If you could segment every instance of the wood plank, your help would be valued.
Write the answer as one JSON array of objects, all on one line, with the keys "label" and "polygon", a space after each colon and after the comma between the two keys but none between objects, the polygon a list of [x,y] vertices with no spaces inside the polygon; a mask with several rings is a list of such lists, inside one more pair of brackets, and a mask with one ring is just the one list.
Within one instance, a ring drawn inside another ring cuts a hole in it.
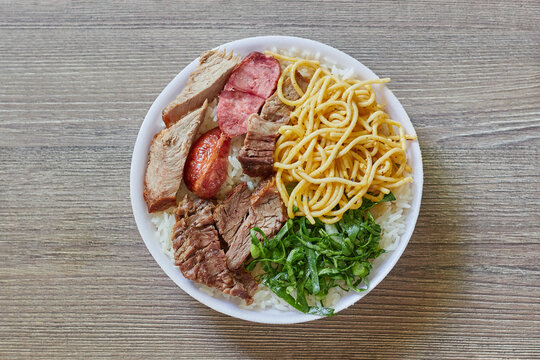
[{"label": "wood plank", "polygon": [[[261,1],[220,3],[208,0],[171,3],[142,0],[123,2],[84,3],[0,0],[0,359],[31,358],[212,358],[229,359],[254,358],[525,359],[540,358],[540,206],[539,146],[540,142],[540,3],[533,1],[371,2],[343,0],[329,1]],[[384,281],[359,303],[331,318],[298,325],[266,325],[249,323],[219,314],[192,299],[167,278],[145,248],[134,223],[129,197],[129,172],[132,150],[140,124],[155,97],[181,69],[204,50],[234,39],[267,34],[297,35],[325,42],[354,56],[381,76],[392,77],[391,88],[404,105],[418,133],[423,156],[425,179],[423,202],[417,228],[402,258]]]}]

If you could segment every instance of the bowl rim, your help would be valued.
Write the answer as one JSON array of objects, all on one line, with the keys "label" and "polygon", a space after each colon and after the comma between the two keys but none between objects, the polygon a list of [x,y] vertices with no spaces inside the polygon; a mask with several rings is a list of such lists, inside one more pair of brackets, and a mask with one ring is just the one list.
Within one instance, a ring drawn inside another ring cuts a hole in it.
[{"label": "bowl rim", "polygon": [[[323,316],[305,314],[298,312],[284,312],[276,310],[255,310],[243,309],[228,301],[212,297],[195,286],[192,281],[185,279],[179,270],[163,252],[154,234],[154,229],[143,198],[143,184],[149,148],[152,138],[163,126],[161,119],[161,110],[174,99],[184,86],[187,79],[198,63],[198,57],[181,70],[161,92],[151,105],[139,130],[133,151],[130,172],[130,196],[134,217],[140,234],[153,258],[174,283],[196,300],[218,312],[241,319],[258,323],[277,324],[286,324],[299,323],[319,319]],[[356,74],[363,78],[378,79],[377,75],[359,61],[340,50],[314,40],[289,36],[261,36],[240,39],[223,44],[214,49],[230,49],[243,56],[256,49],[289,48],[294,47],[314,53],[318,52],[324,57],[335,60],[340,59],[335,63],[343,68],[353,68]],[[385,260],[385,266],[374,274],[368,289],[362,293],[346,294],[335,307],[335,314],[351,306],[369,293],[388,275],[403,253],[413,233],[419,213],[422,195],[423,179],[422,158],[418,141],[409,142],[407,150],[409,161],[413,160],[413,198],[406,220],[406,228],[401,237],[398,247],[389,253],[389,258]],[[390,106],[407,133],[413,135],[417,134],[401,103],[385,85],[374,85],[377,98],[383,97],[386,105],[385,110]]]}]

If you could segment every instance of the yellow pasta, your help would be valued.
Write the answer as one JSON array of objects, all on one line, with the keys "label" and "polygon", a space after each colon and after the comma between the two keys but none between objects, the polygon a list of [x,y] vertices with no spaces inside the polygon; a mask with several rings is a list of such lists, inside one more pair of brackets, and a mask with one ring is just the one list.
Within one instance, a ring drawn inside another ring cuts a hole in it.
[{"label": "yellow pasta", "polygon": [[[381,105],[377,103],[372,85],[386,83],[390,79],[359,80],[338,78],[316,61],[302,59],[271,53],[274,57],[289,64],[284,70],[278,82],[277,93],[282,102],[293,107],[290,124],[281,127],[274,155],[274,166],[277,186],[282,199],[286,205],[289,218],[304,216],[312,223],[318,218],[325,223],[331,224],[339,221],[347,210],[360,208],[364,197],[373,201],[379,200],[395,188],[412,181],[412,177],[405,175],[411,170],[406,159],[406,141],[416,137],[406,135],[398,122],[391,120]],[[300,99],[294,100],[285,98],[282,85],[288,76]],[[295,76],[308,70],[312,75],[306,90],[302,90]]]}]

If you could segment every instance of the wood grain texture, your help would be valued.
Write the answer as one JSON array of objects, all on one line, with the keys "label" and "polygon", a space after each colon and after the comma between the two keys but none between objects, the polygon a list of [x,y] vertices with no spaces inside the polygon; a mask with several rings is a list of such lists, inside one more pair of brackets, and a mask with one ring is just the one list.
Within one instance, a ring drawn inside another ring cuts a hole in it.
[{"label": "wood grain texture", "polygon": [[[0,1],[0,359],[31,358],[189,358],[250,358],[527,359],[540,358],[540,170],[540,3],[536,1],[453,1],[367,2],[350,0],[269,2],[151,1],[87,2]],[[423,155],[425,176],[424,196],[417,228],[405,253],[388,277],[359,303],[335,317],[299,325],[275,326],[252,324],[216,313],[195,301],[171,282],[148,253],[133,221],[129,197],[129,170],[132,150],[140,124],[153,100],[178,71],[204,50],[238,38],[269,34],[295,35],[320,40],[352,55],[380,75],[392,77],[391,89],[402,102],[416,127]]]}]

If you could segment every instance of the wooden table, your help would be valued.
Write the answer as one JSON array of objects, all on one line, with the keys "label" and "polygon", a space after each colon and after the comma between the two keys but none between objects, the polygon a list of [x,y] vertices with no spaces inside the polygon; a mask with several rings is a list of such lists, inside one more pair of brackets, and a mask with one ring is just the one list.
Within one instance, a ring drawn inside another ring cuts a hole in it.
[{"label": "wooden table", "polygon": [[[221,3],[206,0],[173,4],[157,1],[83,3],[58,0],[49,2],[17,1],[0,3],[0,358],[116,358],[135,359],[158,358],[376,358],[403,359],[540,358],[540,177],[539,166],[540,122],[540,3],[535,1],[385,2],[328,1],[324,2],[286,1],[276,4],[265,1]],[[136,229],[129,198],[129,174],[131,155],[139,126],[153,100],[178,71],[205,50],[234,39],[267,34],[295,35],[322,41],[354,56],[381,76],[392,77],[391,89],[403,103],[418,133],[424,160],[425,181],[423,202],[417,228],[401,260],[385,280],[358,304],[331,318],[298,325],[274,326],[255,324],[224,316],[202,305],[180,290],[155,263]]]}]

